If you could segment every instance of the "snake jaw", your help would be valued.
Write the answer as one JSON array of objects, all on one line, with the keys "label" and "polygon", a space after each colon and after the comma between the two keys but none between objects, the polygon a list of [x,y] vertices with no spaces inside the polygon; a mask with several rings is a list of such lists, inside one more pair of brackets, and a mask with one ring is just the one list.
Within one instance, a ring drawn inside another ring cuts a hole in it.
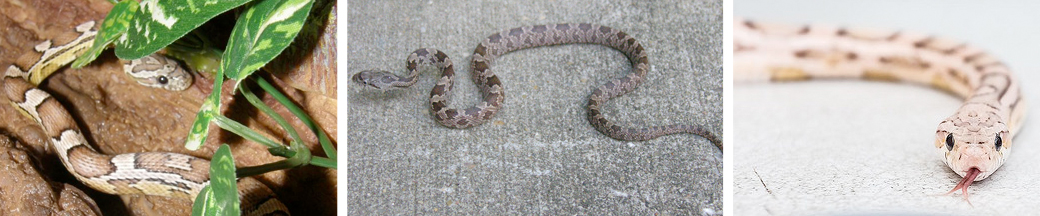
[{"label": "snake jaw", "polygon": [[351,81],[353,82],[361,85],[375,87],[368,83],[368,80],[371,75],[370,74],[371,72],[366,70],[355,74],[351,76]]},{"label": "snake jaw", "polygon": [[380,90],[387,90],[395,86],[391,84],[400,79],[397,76],[385,71],[371,70],[366,70],[358,73],[352,76],[351,79],[355,83],[374,88]]},{"label": "snake jaw", "polygon": [[1003,156],[998,153],[991,152],[994,150],[981,145],[966,145],[958,147],[958,151],[951,155],[948,159],[950,168],[960,175],[966,178],[972,176],[973,181],[980,181],[989,177],[1003,162]]},{"label": "snake jaw", "polygon": [[994,109],[988,106],[975,104],[970,104],[963,107],[968,111],[960,111],[942,122],[937,129],[935,146],[947,165],[959,175],[966,177],[971,176],[973,181],[979,181],[987,178],[1005,162],[1010,150],[1011,142],[1011,136],[1004,118],[995,112],[982,112],[981,110]]}]

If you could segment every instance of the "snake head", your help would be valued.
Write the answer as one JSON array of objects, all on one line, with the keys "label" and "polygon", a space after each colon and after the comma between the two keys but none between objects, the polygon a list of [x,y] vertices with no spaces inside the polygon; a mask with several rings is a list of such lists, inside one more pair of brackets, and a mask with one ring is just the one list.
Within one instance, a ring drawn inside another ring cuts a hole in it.
[{"label": "snake head", "polygon": [[1004,163],[1009,153],[1009,148],[1012,144],[1007,122],[999,115],[997,110],[984,104],[968,104],[959,112],[948,118],[940,124],[936,132],[935,146],[947,165],[955,172],[962,176],[966,176],[972,168],[980,170],[974,181],[978,181],[987,178]]},{"label": "snake head", "polygon": [[159,54],[151,54],[151,55],[138,59],[133,60],[124,65],[124,71],[140,84],[148,87],[159,88],[174,91],[179,91],[184,90],[191,86],[193,79],[192,75],[174,60]]},{"label": "snake head", "polygon": [[381,90],[387,90],[397,86],[393,84],[401,82],[401,78],[396,75],[386,71],[376,70],[366,70],[358,73],[352,76],[351,80],[356,83],[366,86]]}]

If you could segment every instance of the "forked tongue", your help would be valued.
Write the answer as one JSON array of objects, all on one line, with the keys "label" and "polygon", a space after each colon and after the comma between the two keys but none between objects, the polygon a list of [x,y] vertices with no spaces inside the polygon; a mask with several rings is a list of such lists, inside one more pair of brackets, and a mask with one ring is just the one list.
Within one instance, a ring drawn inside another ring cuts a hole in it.
[{"label": "forked tongue", "polygon": [[977,168],[971,168],[960,182],[953,189],[946,193],[946,195],[951,194],[959,189],[961,190],[965,201],[971,204],[969,199],[968,201],[968,194],[967,190],[969,186],[973,183],[975,179],[981,171]]}]

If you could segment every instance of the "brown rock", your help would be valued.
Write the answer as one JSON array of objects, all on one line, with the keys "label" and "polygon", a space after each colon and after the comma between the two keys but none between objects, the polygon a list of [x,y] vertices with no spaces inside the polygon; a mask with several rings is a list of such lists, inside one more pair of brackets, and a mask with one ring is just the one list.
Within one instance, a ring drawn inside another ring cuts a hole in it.
[{"label": "brown rock", "polygon": [[101,215],[100,211],[92,199],[82,191],[72,185],[56,182],[51,182],[38,172],[35,166],[35,158],[25,151],[24,146],[5,135],[0,135],[0,164],[4,165],[0,167],[0,190],[0,207],[12,215]]}]

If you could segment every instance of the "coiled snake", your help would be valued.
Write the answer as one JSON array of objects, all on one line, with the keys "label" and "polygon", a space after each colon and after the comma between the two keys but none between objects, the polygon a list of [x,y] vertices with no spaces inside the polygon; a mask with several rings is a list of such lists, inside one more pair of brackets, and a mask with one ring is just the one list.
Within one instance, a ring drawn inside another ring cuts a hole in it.
[{"label": "coiled snake", "polygon": [[475,49],[472,57],[471,68],[474,81],[482,92],[484,100],[472,107],[464,109],[448,109],[448,97],[453,85],[454,66],[448,56],[439,50],[422,48],[411,53],[406,60],[409,74],[403,77],[385,71],[369,70],[359,72],[351,77],[354,82],[377,89],[404,88],[416,83],[420,65],[436,65],[443,73],[430,94],[430,107],[435,119],[442,125],[453,128],[466,128],[479,125],[491,118],[500,108],[504,99],[504,89],[501,82],[491,69],[490,65],[496,57],[517,50],[534,47],[567,44],[580,44],[584,43],[604,45],[622,52],[632,64],[633,72],[619,79],[611,81],[594,90],[590,96],[587,108],[589,122],[600,132],[615,139],[637,141],[649,140],[660,136],[679,133],[692,133],[706,138],[721,150],[722,142],[710,132],[699,126],[681,124],[643,128],[625,128],[608,121],[599,109],[606,101],[631,91],[643,82],[649,69],[649,61],[643,48],[636,39],[621,31],[608,27],[595,24],[551,24],[515,28],[493,34],[483,40]]},{"label": "coiled snake", "polygon": [[[187,155],[163,152],[151,152],[110,155],[99,153],[89,145],[72,117],[58,101],[36,86],[59,68],[73,60],[91,46],[97,33],[93,28],[96,22],[89,21],[74,28],[82,35],[65,45],[52,47],[49,40],[36,46],[35,50],[42,53],[40,60],[24,70],[14,65],[8,66],[3,83],[5,93],[18,110],[38,123],[43,128],[64,166],[79,180],[90,187],[109,194],[140,194],[178,197],[194,200],[203,187],[209,184],[209,161]],[[174,61],[156,53],[144,58],[131,61],[124,66],[125,71],[141,84],[146,86],[171,90],[183,90],[191,85],[192,76]],[[243,212],[250,214],[288,214],[284,205],[272,196],[271,190],[252,178],[241,178],[239,182],[239,193],[242,198]]]},{"label": "coiled snake", "polygon": [[1005,162],[1013,143],[1012,139],[1021,126],[1026,110],[1017,80],[1013,78],[1008,67],[996,58],[979,48],[957,41],[926,35],[895,31],[883,31],[823,26],[787,26],[756,22],[739,18],[734,21],[734,71],[734,80],[784,81],[823,78],[859,78],[892,81],[904,81],[928,85],[963,97],[966,101],[954,114],[939,123],[934,144],[944,163],[963,178],[950,193],[961,189],[965,200],[968,198],[967,187],[990,176]]}]

